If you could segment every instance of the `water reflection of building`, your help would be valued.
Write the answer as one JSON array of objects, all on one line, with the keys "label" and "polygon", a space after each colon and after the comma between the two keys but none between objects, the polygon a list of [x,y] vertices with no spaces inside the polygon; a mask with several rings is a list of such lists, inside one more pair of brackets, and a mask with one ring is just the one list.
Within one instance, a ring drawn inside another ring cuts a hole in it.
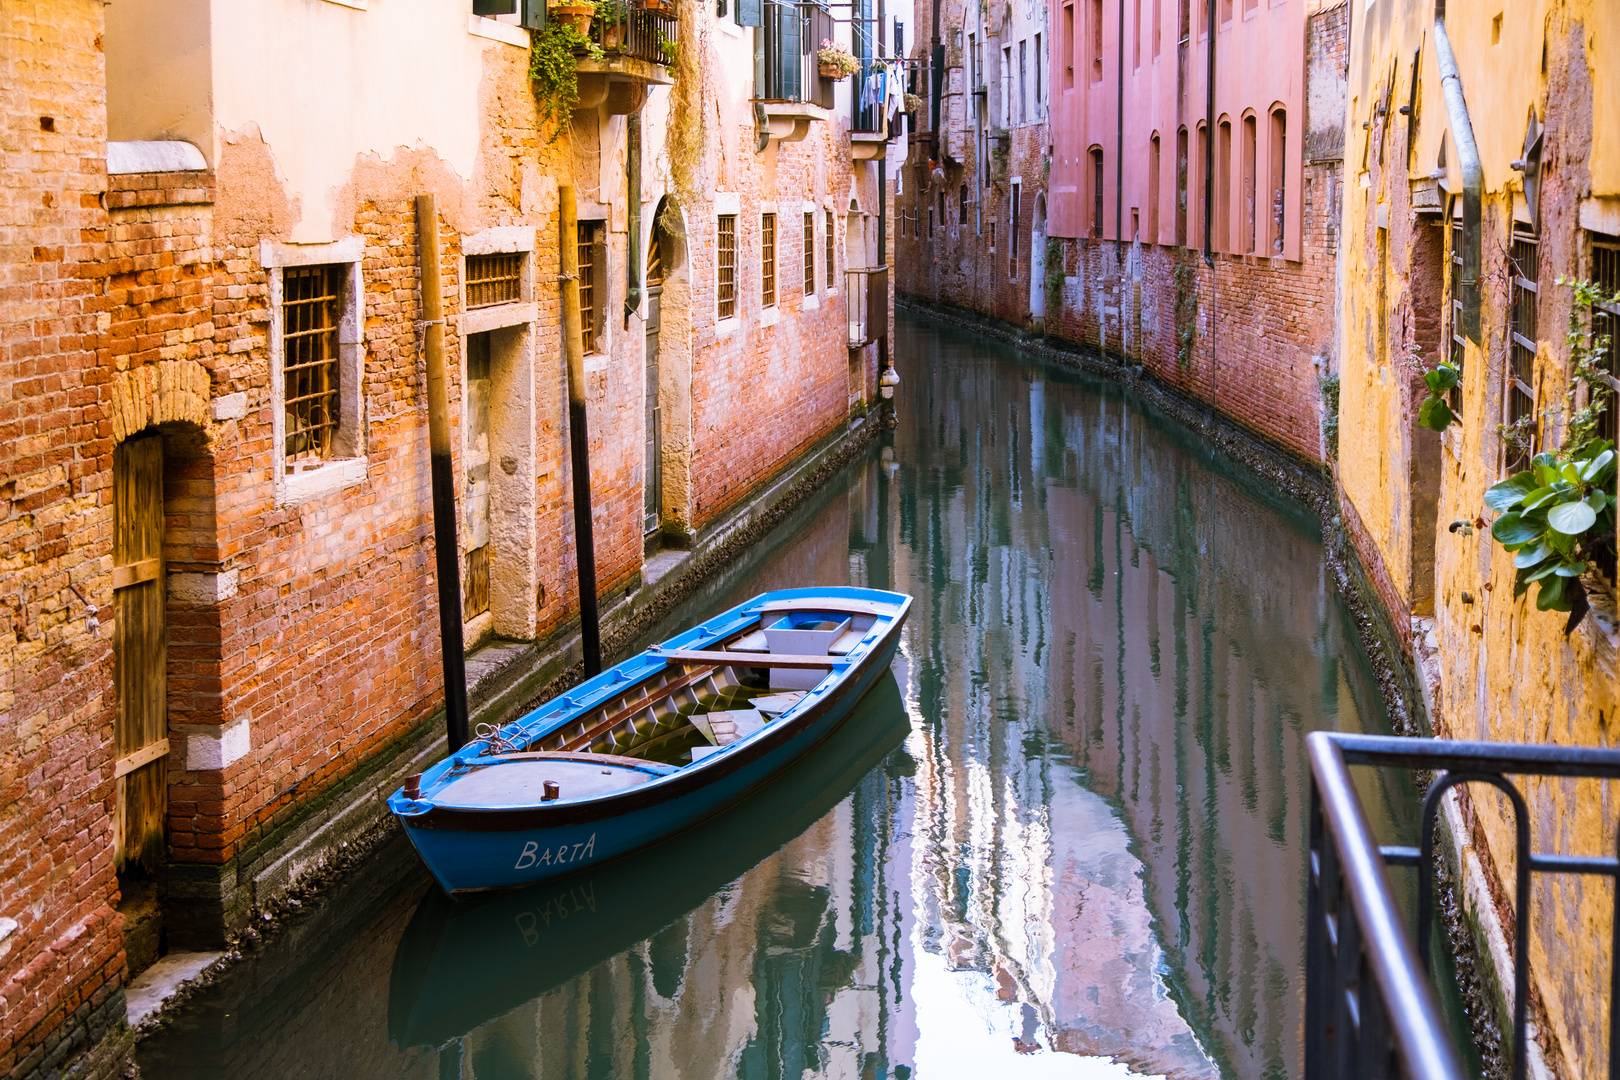
[{"label": "water reflection of building", "polygon": [[[1319,539],[1303,510],[1265,502],[1219,469],[1203,446],[1167,431],[1121,398],[1004,364],[954,363],[948,355],[906,384],[896,456],[904,464],[896,495],[895,575],[936,585],[919,595],[908,634],[917,663],[917,709],[926,720],[918,781],[918,837],[929,945],[1038,1005],[1057,1049],[1116,1055],[1152,1071],[1201,1068],[1176,1027],[1181,1018],[1226,1073],[1244,1077],[1297,1074],[1307,777],[1302,736],[1313,727],[1357,726],[1375,710],[1373,688],[1336,659],[1356,649],[1327,582]],[[1071,797],[1074,767],[1124,822],[1141,880],[1097,896],[1093,877],[1063,878],[1065,865],[1105,867],[1109,861],[1075,849],[1075,827],[1109,828]],[[1100,898],[1124,916],[1111,966],[1100,962],[1083,915]],[[1130,927],[1131,888],[1138,889],[1157,926]],[[1166,981],[1180,1015],[1166,1018],[1150,991]]]},{"label": "water reflection of building", "polygon": [[897,942],[886,931],[899,900],[886,858],[896,783],[881,769],[868,775],[852,795],[791,843],[666,929],[536,1000],[476,1029],[462,1041],[460,1075],[478,1080],[533,1076],[536,1080],[672,1076],[768,1078],[902,1076],[909,1047],[895,1045],[896,1001],[888,976]]}]

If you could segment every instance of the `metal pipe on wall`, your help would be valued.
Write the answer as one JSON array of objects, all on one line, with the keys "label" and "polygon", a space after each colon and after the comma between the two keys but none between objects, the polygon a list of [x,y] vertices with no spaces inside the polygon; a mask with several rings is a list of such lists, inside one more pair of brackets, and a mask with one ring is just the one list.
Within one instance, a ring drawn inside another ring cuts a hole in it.
[{"label": "metal pipe on wall", "polygon": [[579,287],[578,224],[575,191],[571,185],[559,185],[559,237],[563,343],[567,366],[571,468],[583,658],[585,677],[595,676],[602,669],[595,564],[588,436],[583,365],[583,344]]},{"label": "metal pipe on wall", "polygon": [[641,116],[639,110],[627,116],[627,219],[628,227],[626,272],[627,286],[624,317],[627,329],[629,317],[639,311],[643,296],[641,281],[642,266],[641,245],[642,202],[641,197]]},{"label": "metal pipe on wall", "polygon": [[416,196],[420,280],[429,421],[431,485],[435,543],[435,557],[444,679],[447,743],[452,754],[466,744],[469,737],[457,520],[444,351],[444,326],[436,198],[432,193]]},{"label": "metal pipe on wall", "polygon": [[1213,213],[1215,114],[1216,38],[1216,13],[1215,0],[1206,0],[1206,17],[1208,32],[1204,170],[1203,255],[1206,265],[1213,267],[1212,229]]},{"label": "metal pipe on wall", "polygon": [[1477,344],[1481,343],[1481,301],[1479,285],[1482,263],[1482,204],[1483,172],[1456,61],[1445,25],[1445,0],[1436,2],[1434,34],[1442,91],[1454,140],[1463,183],[1463,242],[1460,290],[1462,294],[1463,329],[1467,338]]}]

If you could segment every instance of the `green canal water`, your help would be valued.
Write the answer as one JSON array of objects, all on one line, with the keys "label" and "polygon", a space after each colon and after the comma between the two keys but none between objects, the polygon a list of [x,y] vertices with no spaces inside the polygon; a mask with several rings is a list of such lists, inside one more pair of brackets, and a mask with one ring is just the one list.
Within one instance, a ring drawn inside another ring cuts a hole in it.
[{"label": "green canal water", "polygon": [[[457,905],[431,885],[407,842],[396,838],[140,1046],[143,1075],[159,1077],[682,1078],[1291,1077],[1300,1075],[1308,774],[1304,737],[1314,729],[1384,731],[1385,719],[1370,669],[1331,582],[1316,518],[1117,389],[903,317],[898,324],[899,425],[749,553],[675,611],[649,641],[768,588],[847,583],[907,591],[917,598],[894,669],[836,740],[759,796],[657,850],[537,889]],[[1407,838],[1412,794],[1364,777],[1363,793],[1381,836]]]}]

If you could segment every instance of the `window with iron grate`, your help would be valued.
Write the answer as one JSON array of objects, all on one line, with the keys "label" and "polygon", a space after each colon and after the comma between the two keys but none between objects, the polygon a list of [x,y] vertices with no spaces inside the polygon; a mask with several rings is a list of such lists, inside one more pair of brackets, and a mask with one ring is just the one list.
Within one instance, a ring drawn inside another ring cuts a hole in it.
[{"label": "window with iron grate", "polygon": [[815,245],[814,226],[815,219],[813,212],[804,212],[803,217],[803,274],[804,292],[806,296],[814,295],[816,287],[814,249]]},{"label": "window with iron grate", "polygon": [[829,209],[825,211],[824,234],[825,253],[824,254],[826,288],[831,289],[835,284],[835,220],[833,212]]},{"label": "window with iron grate", "polygon": [[601,234],[603,226],[601,222],[578,222],[579,295],[583,352],[589,354],[600,351],[599,332],[602,324],[599,306],[602,291],[600,278],[599,253]]},{"label": "window with iron grate", "polygon": [[721,320],[736,316],[736,215],[719,215],[717,226],[717,315]]},{"label": "window with iron grate", "polygon": [[339,327],[344,283],[350,268],[342,264],[284,268],[283,276],[282,311],[285,430],[284,461],[289,474],[321,463],[330,458],[339,423]]},{"label": "window with iron grate", "polygon": [[[1620,366],[1617,362],[1616,349],[1620,344],[1620,305],[1600,301],[1594,305],[1590,327],[1591,348],[1604,350],[1598,364],[1604,373],[1602,377],[1617,395],[1610,398],[1606,409],[1599,421],[1598,433],[1601,438],[1620,442]],[[1620,239],[1590,233],[1591,239],[1591,270],[1588,276],[1602,294],[1611,298],[1620,292]]]},{"label": "window with iron grate", "polygon": [[1461,287],[1464,237],[1461,219],[1453,216],[1449,230],[1448,277],[1448,320],[1449,362],[1458,372],[1458,385],[1448,392],[1447,405],[1456,416],[1462,416],[1462,385],[1466,338],[1463,331],[1463,304]]},{"label": "window with iron grate", "polygon": [[1513,238],[1510,260],[1511,282],[1510,332],[1508,345],[1509,361],[1505,368],[1505,424],[1520,436],[1505,448],[1505,467],[1510,474],[1527,469],[1536,450],[1535,427],[1536,403],[1534,386],[1537,324],[1539,242],[1535,236],[1526,232],[1516,232]]},{"label": "window with iron grate", "polygon": [[516,302],[522,299],[521,277],[524,257],[523,253],[496,253],[466,257],[466,308],[471,309]]},{"label": "window with iron grate", "polygon": [[776,213],[763,213],[761,220],[761,286],[762,306],[768,307],[776,305]]}]

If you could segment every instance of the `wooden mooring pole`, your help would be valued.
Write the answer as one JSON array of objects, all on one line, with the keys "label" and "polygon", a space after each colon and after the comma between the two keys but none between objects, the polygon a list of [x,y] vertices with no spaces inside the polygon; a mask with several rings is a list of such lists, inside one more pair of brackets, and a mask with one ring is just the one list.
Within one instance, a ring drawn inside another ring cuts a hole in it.
[{"label": "wooden mooring pole", "polygon": [[430,441],[430,460],[436,571],[444,676],[447,741],[452,754],[466,744],[469,738],[457,521],[444,352],[444,327],[440,270],[440,253],[435,195],[423,193],[416,198]]},{"label": "wooden mooring pole", "polygon": [[601,672],[598,601],[595,566],[590,470],[583,359],[583,343],[579,288],[578,227],[575,192],[571,185],[559,185],[559,237],[562,298],[562,335],[567,364],[571,469],[584,674],[588,678]]}]

